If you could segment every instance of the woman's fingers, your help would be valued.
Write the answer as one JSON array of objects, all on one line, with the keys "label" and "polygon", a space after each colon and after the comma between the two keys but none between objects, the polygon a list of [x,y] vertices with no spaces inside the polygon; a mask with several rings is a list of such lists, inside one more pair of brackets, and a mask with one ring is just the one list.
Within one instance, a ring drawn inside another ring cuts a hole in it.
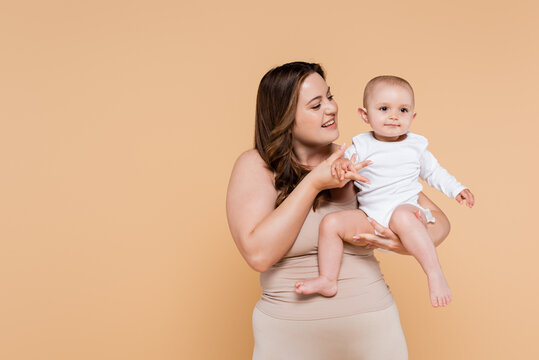
[{"label": "woman's fingers", "polygon": [[367,219],[371,224],[376,231],[384,236],[389,238],[394,237],[395,237],[395,234],[389,229],[380,225],[380,224],[373,219],[369,217]]},{"label": "woman's fingers", "polygon": [[337,159],[342,157],[345,151],[346,147],[346,145],[344,144],[342,144],[339,149],[330,155],[326,160],[327,161],[331,163],[332,163]]},{"label": "woman's fingers", "polygon": [[376,235],[368,234],[360,234],[353,236],[353,242],[355,243],[363,246],[372,245],[372,241],[367,237],[371,236],[375,236]]},{"label": "woman's fingers", "polygon": [[364,247],[368,245],[368,242],[364,240],[361,235],[356,235],[351,239],[343,239],[343,240],[353,244],[354,245],[358,246],[362,246]]},{"label": "woman's fingers", "polygon": [[354,241],[358,244],[366,247],[373,248],[380,248],[388,250],[390,245],[390,241],[386,238],[384,238],[374,234],[370,234],[361,234],[354,236]]},{"label": "woman's fingers", "polygon": [[365,233],[367,234],[361,234],[354,236],[354,243],[362,246],[381,249],[390,251],[401,254],[409,254],[402,244],[398,238],[391,238],[373,234]]}]

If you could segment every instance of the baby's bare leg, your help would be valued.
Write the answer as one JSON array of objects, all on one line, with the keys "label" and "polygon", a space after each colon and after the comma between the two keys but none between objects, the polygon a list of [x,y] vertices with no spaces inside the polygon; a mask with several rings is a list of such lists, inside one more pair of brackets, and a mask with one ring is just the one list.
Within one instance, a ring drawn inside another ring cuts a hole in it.
[{"label": "baby's bare leg", "polygon": [[346,210],[332,213],[325,216],[320,224],[319,233],[318,255],[319,269],[319,277],[307,280],[299,281],[295,284],[297,293],[306,294],[319,293],[325,296],[332,296],[336,294],[337,290],[337,279],[339,274],[343,251],[343,238],[349,239],[359,233],[373,233],[372,227],[368,221],[364,212],[360,210]]},{"label": "baby's bare leg", "polygon": [[442,271],[433,242],[430,237],[426,227],[414,214],[419,209],[412,205],[405,204],[397,207],[393,213],[389,225],[390,229],[399,236],[404,246],[418,261],[422,267],[428,278],[430,296],[432,305],[435,307],[448,305],[452,298],[451,292]]}]

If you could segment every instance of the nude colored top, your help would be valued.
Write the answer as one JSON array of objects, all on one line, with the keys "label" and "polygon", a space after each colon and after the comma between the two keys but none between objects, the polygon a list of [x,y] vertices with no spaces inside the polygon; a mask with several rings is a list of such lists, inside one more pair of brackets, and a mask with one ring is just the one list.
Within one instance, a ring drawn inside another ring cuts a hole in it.
[{"label": "nude colored top", "polygon": [[299,280],[313,278],[318,276],[318,267],[317,254],[319,225],[323,217],[330,212],[348,209],[357,209],[357,203],[354,199],[347,202],[339,203],[322,200],[317,210],[309,212],[294,244],[282,259],[265,272],[260,274],[260,282],[262,289],[262,296],[255,307],[266,314],[276,318],[294,320],[308,320],[323,319],[347,316],[367,312],[382,310],[391,306],[394,302],[392,295],[381,273],[378,260],[373,256],[373,250],[358,247],[345,243],[343,259],[338,280],[338,294],[330,298],[318,294],[304,295],[295,293],[295,282]]}]

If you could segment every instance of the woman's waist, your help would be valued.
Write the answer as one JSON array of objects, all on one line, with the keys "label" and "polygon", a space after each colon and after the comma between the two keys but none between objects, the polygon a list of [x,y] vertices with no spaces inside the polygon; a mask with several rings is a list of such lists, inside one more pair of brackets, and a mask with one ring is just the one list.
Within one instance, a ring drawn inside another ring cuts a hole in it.
[{"label": "woman's waist", "polygon": [[344,254],[338,281],[338,291],[336,295],[330,298],[318,294],[306,295],[295,293],[295,283],[299,280],[308,279],[318,276],[318,270],[316,254],[285,259],[260,276],[262,291],[262,297],[257,305],[260,310],[271,316],[287,319],[311,319],[336,317],[371,311],[380,310],[389,306],[393,303],[393,299],[380,270],[378,261],[372,254],[363,256]]},{"label": "woman's waist", "polygon": [[[278,289],[292,285],[291,290],[294,290],[294,285],[296,281],[316,277],[319,275],[317,253],[307,254],[282,259],[267,271],[260,274],[261,287],[266,290]],[[370,283],[383,277],[381,273],[378,260],[373,256],[372,251],[362,255],[346,253],[343,255],[338,280],[338,285],[344,285],[352,283],[361,285]]]}]

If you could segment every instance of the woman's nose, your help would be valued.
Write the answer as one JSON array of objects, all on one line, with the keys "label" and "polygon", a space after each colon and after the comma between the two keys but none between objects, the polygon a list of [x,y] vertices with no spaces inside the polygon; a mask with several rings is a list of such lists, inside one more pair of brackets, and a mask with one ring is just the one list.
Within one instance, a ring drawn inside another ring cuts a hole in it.
[{"label": "woman's nose", "polygon": [[325,110],[326,114],[333,114],[335,113],[337,109],[337,105],[331,102],[330,101],[327,105]]}]

